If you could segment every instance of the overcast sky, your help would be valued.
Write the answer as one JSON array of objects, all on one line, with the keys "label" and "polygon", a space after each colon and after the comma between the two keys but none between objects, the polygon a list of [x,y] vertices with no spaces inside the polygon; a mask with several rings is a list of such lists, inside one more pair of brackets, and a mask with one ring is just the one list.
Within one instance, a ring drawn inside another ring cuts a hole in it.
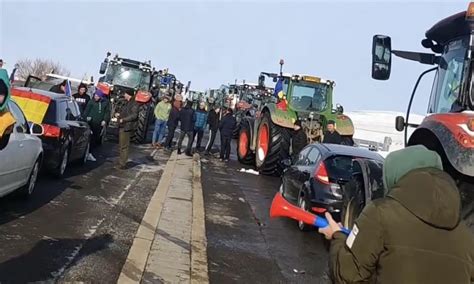
[{"label": "overcast sky", "polygon": [[[72,72],[72,76],[80,78],[86,73],[97,78],[99,66],[107,51],[125,57],[152,60],[152,64],[159,69],[168,67],[182,82],[192,81],[191,88],[201,90],[244,79],[248,82],[256,82],[260,71],[277,71],[279,58],[284,58],[286,63],[284,68],[286,72],[312,74],[336,81],[335,101],[340,103],[348,110],[385,110],[404,111],[417,76],[430,66],[395,58],[392,67],[392,75],[389,81],[374,81],[370,75],[371,43],[373,34],[386,34],[392,36],[392,48],[397,49],[424,51],[420,43],[426,30],[439,20],[467,8],[468,1],[422,2],[414,3],[410,1],[389,2],[333,1],[278,2],[260,1],[191,1],[187,2],[137,1],[18,1],[0,0],[0,55],[7,63],[7,69],[11,69],[17,60],[23,58],[45,58],[60,62]],[[414,110],[418,113],[425,113],[432,79],[430,76],[422,85],[415,102]]]}]

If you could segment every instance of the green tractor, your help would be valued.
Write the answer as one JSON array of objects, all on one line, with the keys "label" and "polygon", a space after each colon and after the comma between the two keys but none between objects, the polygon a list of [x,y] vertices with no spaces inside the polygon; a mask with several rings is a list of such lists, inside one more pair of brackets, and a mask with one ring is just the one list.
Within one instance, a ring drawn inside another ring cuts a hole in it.
[{"label": "green tractor", "polygon": [[302,126],[308,137],[310,143],[323,141],[324,129],[329,120],[334,120],[338,131],[343,137],[345,145],[353,145],[354,128],[351,119],[343,113],[343,108],[339,105],[333,110],[332,92],[335,85],[333,81],[322,79],[318,77],[304,75],[282,74],[283,59],[280,63],[280,74],[261,72],[258,85],[260,89],[265,90],[265,77],[272,78],[275,83],[275,96],[268,95],[263,97],[254,117],[242,117],[238,139],[238,148],[237,155],[240,162],[244,164],[254,164],[259,172],[266,175],[280,175],[284,167],[281,161],[288,158],[295,153],[290,152],[291,139],[294,129],[294,125],[297,120],[302,120]]}]

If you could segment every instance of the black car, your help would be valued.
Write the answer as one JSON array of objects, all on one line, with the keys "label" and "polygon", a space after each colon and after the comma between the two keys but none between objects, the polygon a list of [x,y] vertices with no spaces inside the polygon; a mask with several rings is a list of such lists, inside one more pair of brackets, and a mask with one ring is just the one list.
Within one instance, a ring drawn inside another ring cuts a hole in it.
[{"label": "black car", "polygon": [[[350,227],[368,200],[383,197],[383,181],[382,177],[383,157],[376,153],[366,149],[340,145],[316,143],[306,146],[293,161],[287,160],[282,162],[287,166],[283,174],[280,190],[285,199],[305,210],[317,214],[322,214],[327,211],[331,213],[337,221],[341,221],[345,226]],[[299,221],[299,229],[305,231],[312,228]]]},{"label": "black car", "polygon": [[23,93],[27,92],[33,95],[37,95],[49,98],[49,105],[42,122],[44,133],[41,137],[44,153],[44,161],[43,166],[50,172],[59,177],[63,176],[67,166],[70,162],[77,161],[86,163],[89,152],[89,147],[91,136],[91,130],[87,122],[83,121],[81,117],[79,107],[74,99],[63,94],[59,94],[43,90],[26,88],[19,87],[12,90],[13,96],[16,92]]}]

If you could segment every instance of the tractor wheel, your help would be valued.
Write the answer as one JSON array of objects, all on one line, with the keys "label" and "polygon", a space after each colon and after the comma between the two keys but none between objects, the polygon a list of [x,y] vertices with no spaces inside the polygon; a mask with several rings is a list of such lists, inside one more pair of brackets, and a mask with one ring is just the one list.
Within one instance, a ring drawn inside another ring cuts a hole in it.
[{"label": "tractor wheel", "polygon": [[290,131],[287,129],[274,124],[271,119],[269,113],[265,113],[259,125],[257,134],[256,155],[256,166],[260,173],[267,175],[281,175],[284,169],[281,161],[289,157],[290,139],[291,141]]},{"label": "tractor wheel", "polygon": [[251,152],[250,145],[251,138],[250,131],[250,126],[248,122],[242,122],[241,125],[238,137],[238,143],[237,154],[239,162],[243,164],[250,165],[254,163],[255,158],[255,154]]},{"label": "tractor wheel", "polygon": [[137,127],[131,141],[137,144],[145,143],[148,130],[150,117],[149,104],[141,104],[139,108],[139,113],[138,118]]}]

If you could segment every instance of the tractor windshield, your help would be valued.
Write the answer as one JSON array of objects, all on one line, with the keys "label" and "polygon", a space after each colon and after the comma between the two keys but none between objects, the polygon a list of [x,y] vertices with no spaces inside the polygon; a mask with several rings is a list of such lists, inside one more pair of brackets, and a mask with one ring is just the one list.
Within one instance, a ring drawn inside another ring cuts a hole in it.
[{"label": "tractor windshield", "polygon": [[125,66],[119,65],[114,65],[109,67],[106,74],[105,81],[113,85],[117,85],[135,89],[148,90],[150,81],[150,73],[142,70]]},{"label": "tractor windshield", "polygon": [[292,90],[290,101],[291,107],[297,111],[322,111],[326,109],[328,104],[327,92],[328,90],[328,85],[324,84],[318,84],[306,82],[300,82],[294,84]]},{"label": "tractor windshield", "polygon": [[458,100],[462,83],[465,60],[468,48],[468,38],[466,38],[453,41],[448,44],[445,48],[445,50],[440,60],[438,71],[434,84],[429,109],[429,113],[439,113],[456,112],[460,110],[461,104]]}]

